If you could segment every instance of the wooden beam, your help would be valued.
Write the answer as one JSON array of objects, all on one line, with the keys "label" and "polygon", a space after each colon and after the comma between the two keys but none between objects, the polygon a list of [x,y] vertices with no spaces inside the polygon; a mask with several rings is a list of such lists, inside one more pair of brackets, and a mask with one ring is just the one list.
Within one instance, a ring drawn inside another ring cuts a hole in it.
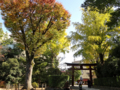
[{"label": "wooden beam", "polygon": [[72,65],[77,66],[81,66],[79,65],[86,66],[96,66],[98,64],[94,63],[96,64],[85,64],[73,63],[64,63],[68,65],[66,66],[74,66]]},{"label": "wooden beam", "polygon": [[[74,68],[74,70],[90,70],[90,68],[84,68],[82,69],[78,68]],[[72,70],[70,67],[68,70]],[[91,70],[96,70],[92,68],[91,68]]]}]

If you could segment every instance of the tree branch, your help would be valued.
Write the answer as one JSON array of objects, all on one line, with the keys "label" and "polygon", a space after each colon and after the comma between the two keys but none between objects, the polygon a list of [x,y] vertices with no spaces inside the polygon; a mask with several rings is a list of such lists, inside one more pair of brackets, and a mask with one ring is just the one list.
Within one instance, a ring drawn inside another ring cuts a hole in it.
[{"label": "tree branch", "polygon": [[50,40],[52,40],[53,36],[47,40],[43,42],[42,43],[42,44],[37,47],[35,51],[34,49],[35,52],[43,45]]},{"label": "tree branch", "polygon": [[32,30],[34,30],[33,23],[32,25],[33,22],[31,16],[33,15],[33,11],[32,13],[30,8],[29,6],[30,15],[30,19]]},{"label": "tree branch", "polygon": [[[46,33],[53,24],[51,21],[52,21],[52,18],[51,18],[49,23],[47,27],[43,33],[41,34],[43,35],[47,34]],[[42,39],[38,39],[35,45],[38,45],[36,44],[40,42],[39,41]]]},{"label": "tree branch", "polygon": [[53,24],[52,21],[52,16],[51,18],[48,25],[47,26],[47,27],[43,33],[41,34],[44,35],[46,33]]},{"label": "tree branch", "polygon": [[[33,35],[35,35],[35,33],[39,25],[42,20],[42,16],[41,18],[42,13],[43,12],[41,12],[40,16],[39,21],[38,19],[38,23],[36,23],[37,25],[36,24],[36,29],[33,29]],[[44,9],[43,8],[43,6],[42,9],[41,11]]]}]

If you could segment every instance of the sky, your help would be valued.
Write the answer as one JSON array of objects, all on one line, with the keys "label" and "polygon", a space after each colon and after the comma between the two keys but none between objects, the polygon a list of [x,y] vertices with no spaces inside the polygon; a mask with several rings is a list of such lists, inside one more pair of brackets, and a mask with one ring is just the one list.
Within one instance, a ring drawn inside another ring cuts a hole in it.
[{"label": "sky", "polygon": [[[61,3],[64,7],[71,15],[71,20],[70,18],[71,23],[67,30],[66,31],[69,36],[71,31],[75,31],[75,28],[72,23],[75,22],[77,22],[82,23],[81,18],[82,20],[81,16],[82,18],[81,4],[83,4],[85,0],[56,0]],[[64,54],[66,55],[61,54],[58,56],[64,56],[65,58],[60,62],[61,64],[66,62],[69,63],[73,62],[74,60],[77,61],[81,60],[83,58],[81,56],[76,58],[73,57],[74,52],[70,50],[69,53]]]},{"label": "sky", "polygon": [[[55,0],[60,3],[64,6],[64,7],[71,15],[71,20],[70,18],[71,23],[69,27],[66,29],[66,32],[69,36],[71,31],[75,31],[75,28],[72,23],[75,22],[77,22],[82,23],[81,19],[82,15],[82,12],[80,8],[81,8],[81,4],[83,4],[85,0]],[[64,54],[66,55],[61,54],[58,56],[63,57],[65,58],[59,63],[66,63],[64,62],[70,63],[74,61],[74,60],[77,61],[81,60],[83,58],[81,57],[74,58],[73,56],[74,52],[70,51],[69,52],[69,53]],[[3,23],[2,25],[3,31],[4,29],[4,32],[8,31],[5,27],[4,25],[4,20],[3,22],[2,17],[0,14],[0,23]]]}]

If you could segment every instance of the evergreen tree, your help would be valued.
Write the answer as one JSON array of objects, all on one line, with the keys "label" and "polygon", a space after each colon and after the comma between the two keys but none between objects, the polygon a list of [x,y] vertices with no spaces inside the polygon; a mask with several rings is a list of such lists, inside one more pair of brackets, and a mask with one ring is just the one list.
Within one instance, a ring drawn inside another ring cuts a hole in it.
[{"label": "evergreen tree", "polygon": [[22,70],[18,67],[20,66],[18,60],[13,58],[9,59],[6,61],[2,63],[2,71],[0,77],[1,75],[1,80],[2,80],[8,83],[9,82],[14,83],[18,83],[19,79],[20,81],[20,77],[22,74]]}]

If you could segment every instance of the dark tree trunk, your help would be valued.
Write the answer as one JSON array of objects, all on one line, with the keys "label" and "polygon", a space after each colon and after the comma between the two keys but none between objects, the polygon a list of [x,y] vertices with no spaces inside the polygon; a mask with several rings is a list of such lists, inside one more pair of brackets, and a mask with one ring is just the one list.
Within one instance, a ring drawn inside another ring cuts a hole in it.
[{"label": "dark tree trunk", "polygon": [[102,65],[104,61],[103,62],[104,54],[100,53],[99,52],[100,61]]},{"label": "dark tree trunk", "polygon": [[23,89],[29,90],[33,89],[32,82],[32,75],[34,63],[34,59],[31,59],[27,60],[26,68],[26,72],[25,83]]},{"label": "dark tree trunk", "polygon": [[51,56],[52,66],[50,67],[54,68],[54,56],[52,52]]}]

